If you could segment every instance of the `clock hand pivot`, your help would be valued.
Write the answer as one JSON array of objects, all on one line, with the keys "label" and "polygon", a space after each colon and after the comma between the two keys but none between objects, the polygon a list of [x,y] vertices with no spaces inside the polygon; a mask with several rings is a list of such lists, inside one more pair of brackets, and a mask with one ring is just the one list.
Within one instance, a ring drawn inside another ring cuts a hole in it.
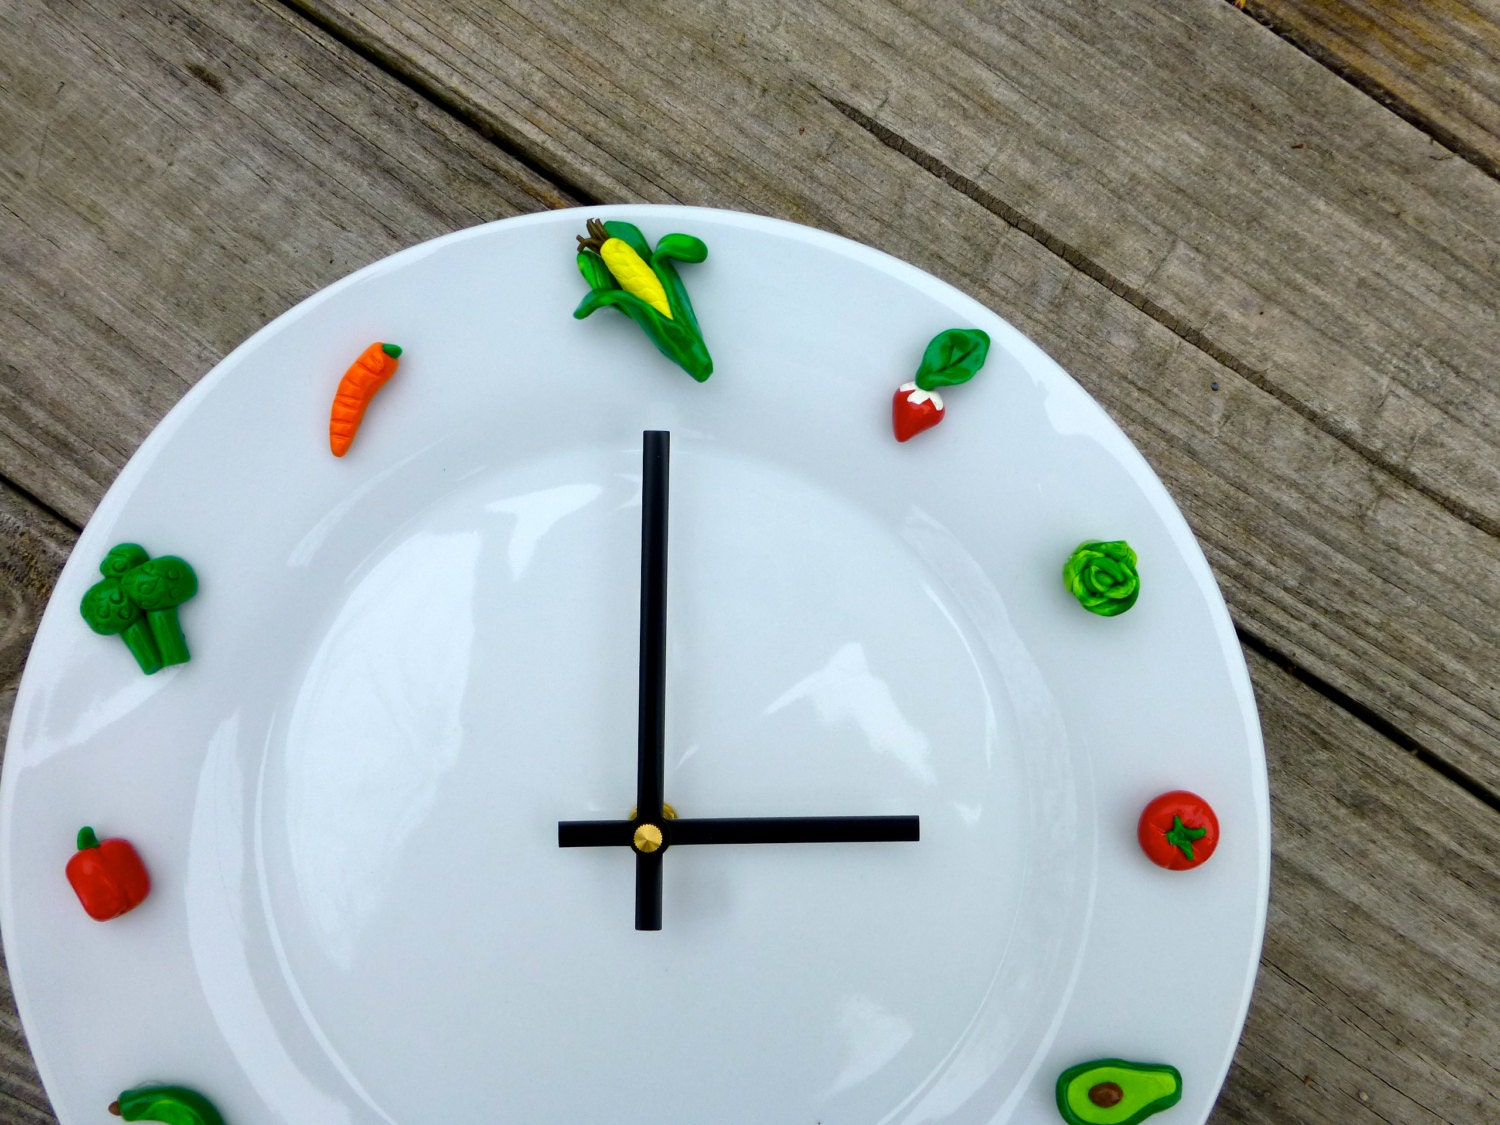
[{"label": "clock hand pivot", "polygon": [[638,825],[633,834],[632,845],[639,852],[647,854],[654,853],[662,847],[663,837],[662,829],[658,826],[649,822]]},{"label": "clock hand pivot", "polygon": [[[678,815],[676,811],[672,805],[664,802],[662,806],[662,815],[665,819],[670,820],[676,819]],[[625,819],[633,821],[638,818],[638,808],[633,806]]]}]

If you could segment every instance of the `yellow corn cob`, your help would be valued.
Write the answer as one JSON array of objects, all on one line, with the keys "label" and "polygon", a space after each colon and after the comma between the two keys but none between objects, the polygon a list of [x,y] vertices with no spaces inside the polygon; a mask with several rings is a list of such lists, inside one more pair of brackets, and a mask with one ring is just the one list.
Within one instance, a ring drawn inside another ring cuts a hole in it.
[{"label": "yellow corn cob", "polygon": [[612,275],[622,289],[649,304],[666,318],[671,319],[672,315],[663,284],[646,263],[629,244],[620,239],[611,237],[604,241],[599,249],[599,254]]}]

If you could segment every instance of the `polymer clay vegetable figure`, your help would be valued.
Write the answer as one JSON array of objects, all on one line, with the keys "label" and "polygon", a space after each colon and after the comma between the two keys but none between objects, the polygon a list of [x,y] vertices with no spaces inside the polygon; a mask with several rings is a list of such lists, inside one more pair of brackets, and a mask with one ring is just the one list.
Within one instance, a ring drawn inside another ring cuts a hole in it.
[{"label": "polymer clay vegetable figure", "polygon": [[396,372],[403,348],[394,344],[376,342],[369,345],[347,370],[341,379],[332,404],[329,428],[330,446],[334,456],[341,457],[347,453],[372,399]]},{"label": "polymer clay vegetable figure", "polygon": [[161,669],[163,662],[146,620],[145,610],[127,596],[120,579],[134,567],[149,560],[144,548],[132,543],[122,543],[113,548],[98,567],[105,577],[86,592],[80,607],[82,616],[94,631],[102,635],[119,635],[145,674],[151,674]]},{"label": "polymer clay vegetable figure", "polygon": [[1129,610],[1138,600],[1140,582],[1136,567],[1137,555],[1127,542],[1088,540],[1073,551],[1063,567],[1064,584],[1086,610],[1102,616],[1116,616]]},{"label": "polymer clay vegetable figure", "polygon": [[914,380],[901,385],[895,393],[892,408],[893,429],[897,440],[901,443],[943,421],[945,407],[937,388],[956,385],[969,381],[985,362],[991,340],[985,332],[975,329],[950,329],[938,334],[928,343]]},{"label": "polymer clay vegetable figure", "polygon": [[173,1085],[149,1085],[126,1090],[108,1108],[109,1112],[128,1121],[160,1122],[166,1125],[225,1125],[224,1118],[207,1098],[192,1089]]},{"label": "polymer clay vegetable figure", "polygon": [[87,591],[80,605],[81,614],[94,631],[103,635],[120,635],[144,673],[151,674],[164,667],[185,663],[191,658],[177,616],[177,607],[197,593],[197,576],[186,560],[170,555],[152,560],[140,545],[125,542],[111,549],[99,566],[105,577]]},{"label": "polymer clay vegetable figure", "polygon": [[124,838],[111,838],[100,841],[92,828],[85,825],[77,835],[77,850],[66,865],[66,875],[85,910],[94,920],[107,921],[127,913],[144,901],[150,890],[149,876],[135,848]]},{"label": "polymer clay vegetable figure", "polygon": [[1146,805],[1138,823],[1138,840],[1146,855],[1159,866],[1172,870],[1184,870],[1199,866],[1207,861],[1216,849],[1220,833],[1218,819],[1208,802],[1187,790],[1176,790],[1159,795]]},{"label": "polymer clay vegetable figure", "polygon": [[142,563],[125,573],[119,582],[127,598],[145,611],[146,621],[164,667],[185,663],[191,658],[178,619],[177,608],[197,593],[197,576],[187,561],[175,556],[162,556]]},{"label": "polymer clay vegetable figure", "polygon": [[1176,1068],[1163,1064],[1142,1064],[1108,1057],[1067,1068],[1059,1077],[1056,1086],[1056,1098],[1059,1112],[1068,1125],[1133,1125],[1177,1104],[1182,1096],[1181,1074]]},{"label": "polymer clay vegetable figure", "polygon": [[653,251],[638,228],[629,222],[591,219],[586,222],[587,236],[578,236],[577,266],[591,289],[572,315],[582,320],[601,307],[612,306],[635,321],[663,354],[700,382],[708,380],[714,368],[686,290],[672,262],[700,263],[707,258],[707,246],[695,236],[677,233],[663,235]]}]

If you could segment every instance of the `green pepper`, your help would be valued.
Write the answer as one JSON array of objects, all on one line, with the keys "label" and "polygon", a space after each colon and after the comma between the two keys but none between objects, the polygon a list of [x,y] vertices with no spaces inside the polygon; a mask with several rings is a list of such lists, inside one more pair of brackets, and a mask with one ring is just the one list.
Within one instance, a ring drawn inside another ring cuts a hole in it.
[{"label": "green pepper", "polygon": [[150,1085],[138,1087],[122,1092],[117,1100],[108,1107],[109,1112],[128,1121],[160,1122],[164,1125],[225,1125],[223,1117],[205,1096],[185,1087],[170,1085]]}]

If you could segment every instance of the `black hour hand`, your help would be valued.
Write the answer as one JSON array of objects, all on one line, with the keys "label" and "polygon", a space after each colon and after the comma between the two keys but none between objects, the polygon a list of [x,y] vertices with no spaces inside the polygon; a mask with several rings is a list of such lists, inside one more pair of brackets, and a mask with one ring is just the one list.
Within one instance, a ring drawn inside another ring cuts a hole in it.
[{"label": "black hour hand", "polygon": [[657,855],[668,846],[734,844],[874,842],[917,842],[920,838],[919,817],[912,815],[862,816],[662,819],[658,821],[628,820],[563,821],[558,824],[559,847],[632,846],[642,855]]}]

